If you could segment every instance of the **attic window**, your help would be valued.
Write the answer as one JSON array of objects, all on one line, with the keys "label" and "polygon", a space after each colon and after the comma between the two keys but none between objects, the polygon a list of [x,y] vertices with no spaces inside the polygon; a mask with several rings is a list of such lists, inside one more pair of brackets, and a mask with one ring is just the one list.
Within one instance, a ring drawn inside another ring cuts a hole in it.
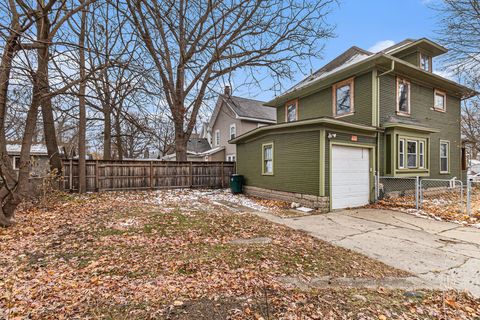
[{"label": "attic window", "polygon": [[430,56],[420,53],[420,67],[424,70],[430,72],[431,72],[432,60],[432,59]]},{"label": "attic window", "polygon": [[298,100],[294,100],[286,103],[285,108],[286,122],[290,122],[298,120]]},{"label": "attic window", "polygon": [[410,113],[410,82],[404,79],[398,78],[397,79],[397,113],[400,114],[405,115],[409,115]]},{"label": "attic window", "polygon": [[336,117],[348,115],[353,113],[354,109],[353,99],[354,91],[354,82],[353,77],[344,81],[338,83],[333,86],[334,115]]}]

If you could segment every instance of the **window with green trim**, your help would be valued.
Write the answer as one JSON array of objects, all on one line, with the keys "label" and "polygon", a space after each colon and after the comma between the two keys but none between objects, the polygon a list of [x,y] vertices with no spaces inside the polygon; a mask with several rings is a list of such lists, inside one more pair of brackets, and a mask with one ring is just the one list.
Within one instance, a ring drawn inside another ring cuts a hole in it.
[{"label": "window with green trim", "polygon": [[405,155],[405,141],[404,139],[400,139],[399,142],[398,163],[398,167],[401,169],[402,169],[406,166],[404,165]]},{"label": "window with green trim", "polygon": [[274,158],[273,151],[273,143],[270,143],[262,145],[262,174],[267,175],[272,175],[273,173]]},{"label": "window with green trim", "polygon": [[397,155],[398,159],[397,166],[398,169],[406,170],[411,169],[428,169],[427,160],[427,139],[424,139],[412,137],[398,136],[398,146]]}]

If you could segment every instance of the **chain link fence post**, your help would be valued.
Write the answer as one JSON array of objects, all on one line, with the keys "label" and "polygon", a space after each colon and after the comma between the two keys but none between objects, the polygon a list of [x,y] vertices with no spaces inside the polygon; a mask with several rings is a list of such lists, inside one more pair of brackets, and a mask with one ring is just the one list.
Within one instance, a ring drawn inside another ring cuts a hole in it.
[{"label": "chain link fence post", "polygon": [[472,182],[471,180],[467,178],[467,191],[466,198],[467,196],[466,203],[466,213],[469,217],[471,214],[471,194]]},{"label": "chain link fence post", "polygon": [[419,208],[419,189],[420,185],[419,184],[419,176],[416,176],[415,179],[415,201],[416,209],[418,212]]}]

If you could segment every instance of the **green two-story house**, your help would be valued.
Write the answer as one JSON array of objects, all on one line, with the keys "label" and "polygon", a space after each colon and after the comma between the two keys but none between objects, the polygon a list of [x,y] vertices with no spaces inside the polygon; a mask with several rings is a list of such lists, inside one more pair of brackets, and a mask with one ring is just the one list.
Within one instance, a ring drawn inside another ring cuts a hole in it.
[{"label": "green two-story house", "polygon": [[257,128],[232,140],[237,146],[237,172],[245,177],[245,192],[259,196],[296,201],[314,206],[324,211],[366,205],[374,199],[374,176],[405,177],[427,177],[443,179],[465,179],[464,156],[461,141],[461,101],[477,94],[473,90],[433,73],[432,58],[448,52],[445,48],[427,39],[412,40],[408,39],[376,54],[356,47],[351,48],[293,87],[265,104],[277,108],[277,124]]}]

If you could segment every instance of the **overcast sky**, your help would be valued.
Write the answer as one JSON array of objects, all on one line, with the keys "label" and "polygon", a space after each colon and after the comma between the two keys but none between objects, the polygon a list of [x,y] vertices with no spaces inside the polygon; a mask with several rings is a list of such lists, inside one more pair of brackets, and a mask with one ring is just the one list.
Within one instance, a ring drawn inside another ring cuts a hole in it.
[{"label": "overcast sky", "polygon": [[[357,46],[372,51],[377,51],[407,38],[419,38],[426,37],[434,40],[437,27],[436,12],[430,8],[437,0],[340,0],[339,7],[329,16],[329,22],[336,25],[336,38],[327,40],[323,60],[312,61],[311,69],[316,70],[352,46]],[[248,91],[245,89],[235,90],[234,94],[264,100],[270,100],[274,95],[273,91],[269,91],[264,88],[253,88]],[[293,82],[285,81],[283,86],[288,87],[304,78],[300,73]]]}]

